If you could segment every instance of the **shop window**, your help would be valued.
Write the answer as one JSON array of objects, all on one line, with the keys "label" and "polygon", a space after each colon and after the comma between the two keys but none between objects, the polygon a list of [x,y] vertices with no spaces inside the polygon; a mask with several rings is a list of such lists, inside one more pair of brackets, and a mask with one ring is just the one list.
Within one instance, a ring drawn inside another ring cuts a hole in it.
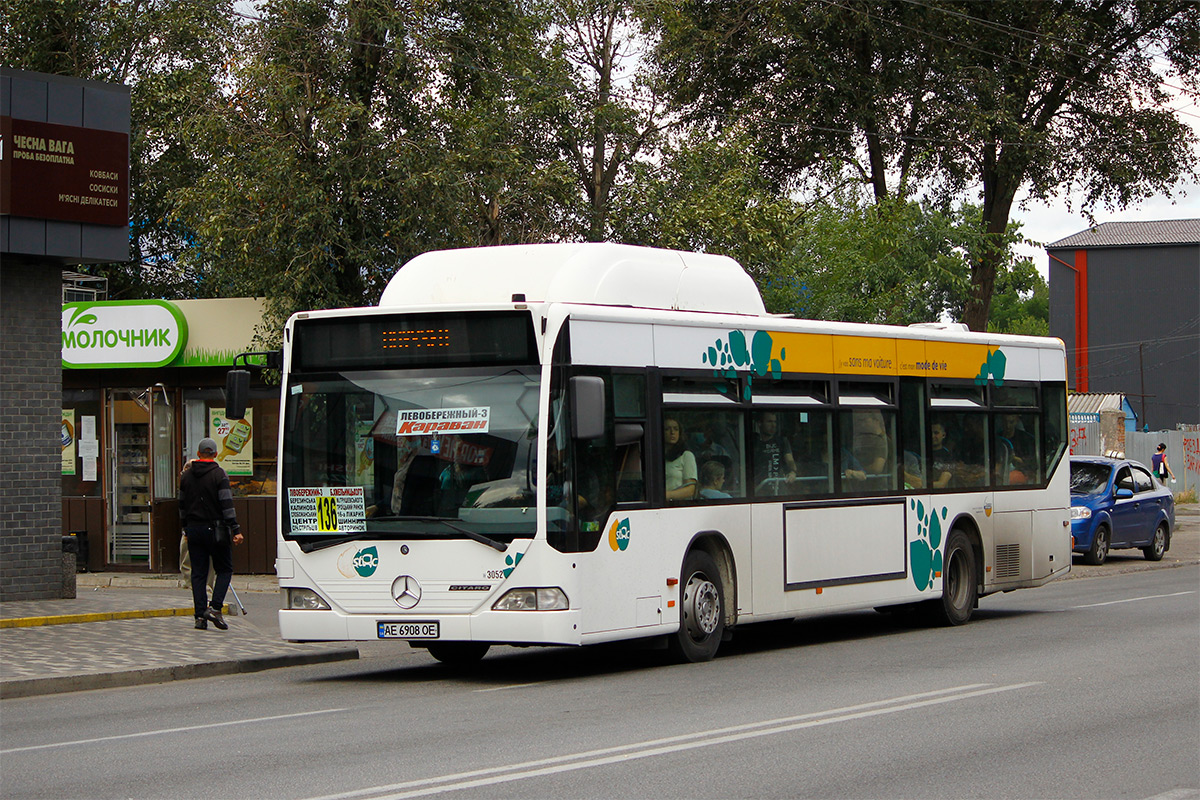
[{"label": "shop window", "polygon": [[62,448],[62,496],[67,497],[100,497],[102,489],[103,455],[102,407],[99,390],[64,390],[62,396],[61,444]]},{"label": "shop window", "polygon": [[252,389],[246,416],[240,420],[227,420],[224,415],[224,400],[220,390],[194,390],[184,393],[184,441],[185,461],[195,456],[195,448],[201,438],[210,437],[217,441],[219,450],[217,460],[229,476],[234,496],[274,495],[276,491],[277,443],[279,419],[278,390],[264,387]]}]

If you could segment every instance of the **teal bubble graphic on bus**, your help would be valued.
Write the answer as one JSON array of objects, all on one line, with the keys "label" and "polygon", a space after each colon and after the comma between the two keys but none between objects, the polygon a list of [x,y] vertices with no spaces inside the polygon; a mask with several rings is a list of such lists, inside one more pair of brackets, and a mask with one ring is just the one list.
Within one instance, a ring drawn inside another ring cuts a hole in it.
[{"label": "teal bubble graphic on bus", "polygon": [[719,339],[702,354],[702,362],[714,367],[714,374],[719,377],[737,378],[737,368],[749,367],[751,372],[744,391],[746,401],[750,399],[753,376],[779,378],[782,372],[782,362],[787,358],[784,349],[780,349],[778,359],[774,357],[774,341],[769,331],[756,330],[748,346],[745,333],[739,330],[732,330],[723,341]]},{"label": "teal bubble graphic on bus", "polygon": [[947,517],[948,509],[944,506],[940,512],[940,519],[937,511],[931,507],[926,511],[923,501],[910,499],[910,509],[916,510],[918,522],[917,538],[910,542],[910,561],[912,578],[917,589],[923,591],[932,587],[935,577],[939,577],[942,569],[942,558],[941,547],[943,538],[942,521]]}]

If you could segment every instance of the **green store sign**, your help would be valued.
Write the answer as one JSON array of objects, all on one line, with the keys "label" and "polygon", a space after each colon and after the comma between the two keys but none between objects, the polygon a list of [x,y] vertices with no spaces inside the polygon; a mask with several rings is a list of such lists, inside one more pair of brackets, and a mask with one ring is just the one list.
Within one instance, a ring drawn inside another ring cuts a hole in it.
[{"label": "green store sign", "polygon": [[160,367],[171,363],[182,351],[187,341],[188,325],[183,313],[169,302],[158,300],[138,300],[83,303],[69,303],[62,307],[62,363],[65,368],[86,369],[121,367]]}]

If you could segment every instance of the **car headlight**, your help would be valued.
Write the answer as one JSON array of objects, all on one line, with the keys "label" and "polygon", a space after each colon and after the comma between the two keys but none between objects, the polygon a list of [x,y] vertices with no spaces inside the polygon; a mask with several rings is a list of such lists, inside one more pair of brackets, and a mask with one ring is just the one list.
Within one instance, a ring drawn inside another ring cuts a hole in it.
[{"label": "car headlight", "polygon": [[329,610],[330,606],[313,590],[305,588],[286,588],[287,609],[294,610]]},{"label": "car headlight", "polygon": [[1078,506],[1071,506],[1071,519],[1076,520],[1089,519],[1092,515],[1092,511],[1090,508]]},{"label": "car headlight", "polygon": [[512,589],[504,594],[493,606],[493,610],[512,611],[534,611],[565,610],[569,609],[569,602],[564,592],[557,587],[545,588],[536,588],[530,587]]}]

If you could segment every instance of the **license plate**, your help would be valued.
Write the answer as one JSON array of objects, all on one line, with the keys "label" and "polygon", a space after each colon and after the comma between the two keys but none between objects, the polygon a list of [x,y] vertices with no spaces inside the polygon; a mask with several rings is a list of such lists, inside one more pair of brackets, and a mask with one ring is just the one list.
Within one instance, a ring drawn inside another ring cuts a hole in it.
[{"label": "license plate", "polygon": [[419,639],[438,639],[440,635],[440,626],[438,621],[411,622],[391,621],[377,621],[378,638],[383,639],[390,638],[414,640]]}]

